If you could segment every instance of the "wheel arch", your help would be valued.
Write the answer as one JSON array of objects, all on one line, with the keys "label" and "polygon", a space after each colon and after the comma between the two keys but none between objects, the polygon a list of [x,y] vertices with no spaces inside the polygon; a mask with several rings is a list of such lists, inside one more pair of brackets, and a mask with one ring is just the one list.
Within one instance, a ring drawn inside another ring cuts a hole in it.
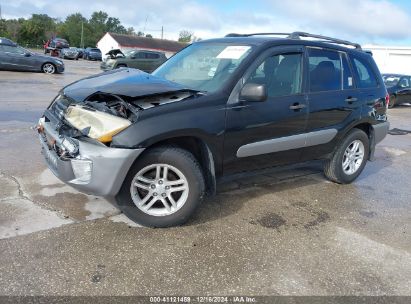
[{"label": "wheel arch", "polygon": [[[342,135],[339,139],[339,143],[344,140],[348,133],[354,129],[358,129],[363,131],[364,132],[365,132],[369,139],[369,152],[368,159],[372,161],[374,158],[375,145],[374,132],[371,121],[361,121],[353,124],[346,128]],[[338,145],[337,144],[334,150],[337,149]]]},{"label": "wheel arch", "polygon": [[215,156],[210,147],[205,140],[198,137],[192,136],[181,136],[177,137],[174,137],[163,139],[149,145],[143,153],[148,153],[151,149],[162,146],[175,146],[188,151],[193,154],[200,164],[201,168],[203,172],[206,183],[206,189],[207,195],[213,196],[216,192],[216,170],[218,172],[218,166],[216,162]]}]

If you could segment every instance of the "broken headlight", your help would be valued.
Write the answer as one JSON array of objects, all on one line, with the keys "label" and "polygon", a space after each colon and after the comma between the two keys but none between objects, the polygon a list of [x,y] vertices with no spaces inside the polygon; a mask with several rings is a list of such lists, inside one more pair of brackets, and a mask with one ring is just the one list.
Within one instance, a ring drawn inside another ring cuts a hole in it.
[{"label": "broken headlight", "polygon": [[106,113],[77,105],[68,107],[64,116],[67,121],[74,127],[89,137],[97,140],[103,143],[107,143],[111,142],[113,136],[132,124],[129,120]]}]

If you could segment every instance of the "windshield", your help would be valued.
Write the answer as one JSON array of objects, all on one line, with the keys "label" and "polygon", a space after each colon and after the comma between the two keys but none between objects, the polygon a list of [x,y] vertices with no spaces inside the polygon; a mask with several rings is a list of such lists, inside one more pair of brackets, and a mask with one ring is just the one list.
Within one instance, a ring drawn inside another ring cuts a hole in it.
[{"label": "windshield", "polygon": [[152,74],[199,91],[214,92],[222,88],[225,83],[236,70],[242,61],[248,56],[251,51],[252,47],[243,45],[215,44],[198,43],[189,46],[178,53],[167,61]]},{"label": "windshield", "polygon": [[93,48],[95,49],[91,49],[90,51],[100,53],[101,52],[100,49]]},{"label": "windshield", "polygon": [[134,50],[126,50],[128,51],[124,51],[123,53],[125,57],[131,57],[138,51]]},{"label": "windshield", "polygon": [[400,76],[388,75],[383,75],[384,84],[388,87],[394,86],[397,85],[401,77]]}]

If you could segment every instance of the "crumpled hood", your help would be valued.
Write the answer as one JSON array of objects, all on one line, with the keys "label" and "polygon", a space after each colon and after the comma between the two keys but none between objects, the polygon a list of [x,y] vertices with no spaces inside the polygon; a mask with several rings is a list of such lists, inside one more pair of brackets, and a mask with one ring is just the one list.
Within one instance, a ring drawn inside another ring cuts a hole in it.
[{"label": "crumpled hood", "polygon": [[91,76],[75,82],[67,86],[63,90],[63,94],[79,102],[83,101],[92,94],[99,92],[111,94],[120,95],[131,97],[138,97],[148,95],[152,95],[183,90],[188,88],[176,83],[152,75],[136,69],[131,69],[123,68]]},{"label": "crumpled hood", "polygon": [[119,49],[115,49],[111,50],[104,55],[109,55],[112,59],[116,58],[117,55],[123,55],[121,56],[125,57],[124,53]]}]

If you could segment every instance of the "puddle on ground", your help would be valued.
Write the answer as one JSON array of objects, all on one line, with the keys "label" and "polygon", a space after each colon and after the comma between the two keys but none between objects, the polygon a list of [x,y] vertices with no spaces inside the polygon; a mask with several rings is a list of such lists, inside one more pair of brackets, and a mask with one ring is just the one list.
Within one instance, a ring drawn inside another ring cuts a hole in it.
[{"label": "puddle on ground", "polygon": [[[281,216],[275,213],[268,213],[268,214],[258,219],[257,220],[256,222],[260,225],[266,228],[275,229],[279,232],[280,232],[279,228],[283,226],[287,223],[285,219]],[[251,223],[254,224],[256,223],[252,221]]]}]

